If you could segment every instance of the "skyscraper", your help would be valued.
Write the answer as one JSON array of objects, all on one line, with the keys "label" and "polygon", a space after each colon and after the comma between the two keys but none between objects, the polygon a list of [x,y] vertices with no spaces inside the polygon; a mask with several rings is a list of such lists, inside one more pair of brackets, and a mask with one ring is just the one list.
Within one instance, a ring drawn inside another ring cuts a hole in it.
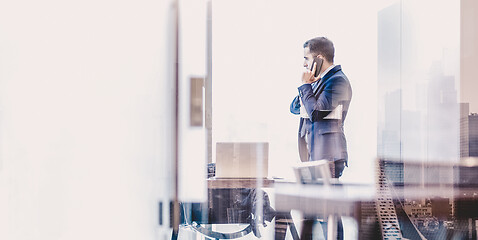
[{"label": "skyscraper", "polygon": [[469,115],[469,103],[460,103],[460,157],[469,157]]},{"label": "skyscraper", "polygon": [[469,146],[469,156],[472,157],[477,157],[478,155],[478,115],[477,113],[473,113],[468,116],[468,135],[469,143],[468,148]]}]

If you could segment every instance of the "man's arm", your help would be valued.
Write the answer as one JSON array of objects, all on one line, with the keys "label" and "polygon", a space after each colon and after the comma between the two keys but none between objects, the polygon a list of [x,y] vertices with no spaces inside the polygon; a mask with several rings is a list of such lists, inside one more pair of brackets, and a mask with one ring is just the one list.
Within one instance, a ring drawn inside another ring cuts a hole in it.
[{"label": "man's arm", "polygon": [[290,111],[291,113],[296,115],[300,114],[300,101],[299,96],[296,96],[293,100],[291,104],[290,105]]},{"label": "man's arm", "polygon": [[311,121],[317,121],[323,118],[328,115],[328,111],[332,111],[343,100],[347,99],[347,81],[342,77],[335,77],[337,78],[332,78],[326,81],[324,89],[318,97],[314,96],[312,88],[310,84],[305,84],[299,87],[299,94],[301,98],[305,108],[309,116],[311,116]]}]

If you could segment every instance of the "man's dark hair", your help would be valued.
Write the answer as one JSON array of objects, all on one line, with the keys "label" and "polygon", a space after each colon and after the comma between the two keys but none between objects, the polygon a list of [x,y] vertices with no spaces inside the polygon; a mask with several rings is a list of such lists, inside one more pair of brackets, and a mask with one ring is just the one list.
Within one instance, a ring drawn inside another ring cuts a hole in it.
[{"label": "man's dark hair", "polygon": [[315,56],[320,54],[321,55],[325,57],[325,58],[328,62],[333,63],[335,49],[333,43],[328,39],[324,37],[316,37],[305,42],[303,46],[304,48],[309,47],[310,52]]}]

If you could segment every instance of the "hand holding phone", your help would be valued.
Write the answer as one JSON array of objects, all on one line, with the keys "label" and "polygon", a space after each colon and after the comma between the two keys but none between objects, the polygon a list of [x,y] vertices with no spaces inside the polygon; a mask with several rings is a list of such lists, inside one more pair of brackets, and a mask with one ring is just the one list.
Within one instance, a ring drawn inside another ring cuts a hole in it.
[{"label": "hand holding phone", "polygon": [[315,70],[314,77],[318,77],[323,64],[323,59],[316,57],[315,58],[314,56],[313,61],[310,67],[310,71],[314,70],[313,69],[314,64],[316,64],[316,68]]},{"label": "hand holding phone", "polygon": [[309,71],[303,72],[302,77],[302,83],[305,84],[309,84],[314,82],[318,80],[322,66],[323,66],[323,59],[316,57],[314,57],[311,65]]}]

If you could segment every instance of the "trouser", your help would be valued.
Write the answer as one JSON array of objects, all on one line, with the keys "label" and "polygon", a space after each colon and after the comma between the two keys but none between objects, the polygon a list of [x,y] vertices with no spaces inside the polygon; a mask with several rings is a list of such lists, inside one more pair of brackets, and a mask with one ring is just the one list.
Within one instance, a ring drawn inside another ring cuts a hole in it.
[{"label": "trouser", "polygon": [[[313,228],[316,223],[316,216],[305,216],[303,221],[303,225],[301,233],[301,240],[307,240],[312,239]],[[339,178],[342,174],[345,167],[345,160],[337,160],[330,164],[332,178]],[[337,233],[337,240],[343,240],[343,224],[339,215],[336,219]],[[324,219],[320,224],[323,230],[324,235],[327,236],[327,231],[328,229],[327,222],[323,222],[328,219]],[[326,217],[328,216],[323,216]]]}]

